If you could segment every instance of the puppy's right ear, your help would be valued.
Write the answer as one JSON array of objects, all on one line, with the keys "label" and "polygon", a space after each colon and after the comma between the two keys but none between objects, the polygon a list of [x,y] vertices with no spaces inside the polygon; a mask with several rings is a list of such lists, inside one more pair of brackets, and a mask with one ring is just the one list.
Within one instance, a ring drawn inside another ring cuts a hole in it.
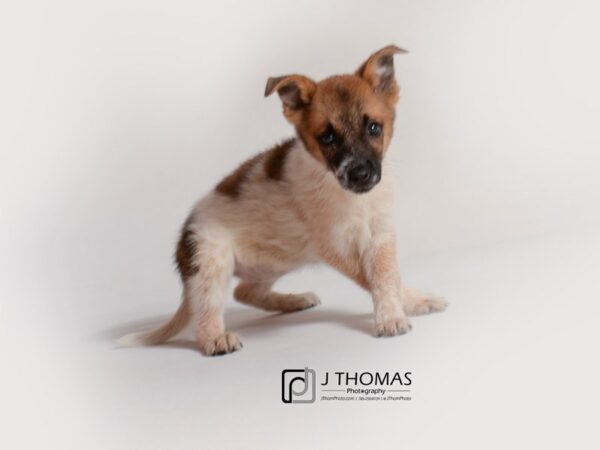
[{"label": "puppy's right ear", "polygon": [[313,80],[301,75],[288,75],[279,77],[272,77],[267,80],[265,91],[265,97],[271,95],[275,90],[279,95],[283,104],[284,114],[289,121],[294,124],[298,121],[303,109],[309,105],[316,90],[316,84]]}]

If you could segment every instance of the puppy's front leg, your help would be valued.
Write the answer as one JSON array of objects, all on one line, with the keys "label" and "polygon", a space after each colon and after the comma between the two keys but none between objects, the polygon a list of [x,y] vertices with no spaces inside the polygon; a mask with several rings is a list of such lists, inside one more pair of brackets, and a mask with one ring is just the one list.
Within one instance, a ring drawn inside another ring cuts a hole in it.
[{"label": "puppy's front leg", "polygon": [[376,331],[376,336],[393,336],[406,333],[412,328],[403,308],[400,278],[396,257],[395,240],[393,234],[384,236],[375,236],[372,241],[362,255],[362,265],[365,278],[373,299]]}]

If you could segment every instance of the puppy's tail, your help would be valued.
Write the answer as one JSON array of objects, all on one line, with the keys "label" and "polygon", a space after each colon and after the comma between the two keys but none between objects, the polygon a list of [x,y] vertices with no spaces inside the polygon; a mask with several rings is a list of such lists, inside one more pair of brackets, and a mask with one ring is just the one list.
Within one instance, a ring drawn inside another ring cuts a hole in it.
[{"label": "puppy's tail", "polygon": [[154,330],[131,333],[121,337],[117,342],[120,347],[128,347],[148,345],[156,345],[165,342],[180,332],[190,321],[190,314],[188,302],[184,299],[173,317],[166,323],[159,328]]}]

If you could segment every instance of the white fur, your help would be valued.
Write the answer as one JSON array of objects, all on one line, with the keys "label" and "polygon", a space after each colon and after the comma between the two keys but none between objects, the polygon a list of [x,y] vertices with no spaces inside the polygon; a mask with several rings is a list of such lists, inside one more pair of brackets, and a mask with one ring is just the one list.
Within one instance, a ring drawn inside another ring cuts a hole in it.
[{"label": "white fur", "polygon": [[145,337],[146,332],[136,332],[134,333],[130,333],[125,335],[121,337],[117,340],[117,345],[120,347],[132,347],[144,345],[145,341],[144,337]]},{"label": "white fur", "polygon": [[242,192],[235,199],[214,190],[198,202],[192,212],[188,227],[193,232],[197,249],[194,262],[199,268],[197,273],[184,281],[183,304],[190,309],[180,307],[178,325],[168,324],[153,333],[127,335],[119,341],[122,345],[135,345],[146,342],[157,342],[169,338],[185,323],[188,312],[195,329],[199,346],[206,354],[225,353],[239,349],[242,345],[236,334],[226,332],[223,318],[224,298],[228,280],[234,274],[242,280],[235,292],[237,300],[269,310],[291,311],[313,306],[320,302],[313,293],[292,295],[273,292],[269,289],[277,278],[305,264],[325,262],[352,277],[370,290],[373,299],[377,335],[401,334],[411,329],[402,304],[410,305],[417,314],[445,306],[415,291],[402,290],[395,254],[395,236],[391,218],[393,196],[392,179],[384,162],[381,182],[365,194],[356,194],[343,189],[333,173],[311,155],[298,139],[285,158],[282,180],[267,179],[263,160],[256,161],[241,185]]}]

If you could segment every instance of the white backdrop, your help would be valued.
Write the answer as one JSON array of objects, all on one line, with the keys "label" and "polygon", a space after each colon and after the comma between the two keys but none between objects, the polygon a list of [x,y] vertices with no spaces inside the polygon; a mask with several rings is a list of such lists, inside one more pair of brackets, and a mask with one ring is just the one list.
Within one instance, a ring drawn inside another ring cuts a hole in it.
[{"label": "white backdrop", "polygon": [[[102,332],[87,325],[100,317],[117,323],[171,311],[178,288],[170,260],[177,231],[193,202],[245,158],[292,134],[277,98],[262,98],[267,76],[298,72],[319,79],[334,73],[353,71],[372,52],[392,42],[411,51],[396,58],[397,77],[402,88],[391,152],[396,167],[399,246],[403,260],[536,238],[593,231],[600,227],[600,133],[600,60],[598,56],[600,6],[595,1],[345,1],[243,2],[76,1],[20,2],[0,5],[0,108],[1,306],[2,338],[7,367],[5,385],[16,433],[27,433],[26,419],[42,428],[45,418],[62,414],[93,414],[75,388],[81,379],[72,352],[60,344]],[[29,397],[10,386],[29,386]],[[48,383],[39,384],[40,371]]]}]

